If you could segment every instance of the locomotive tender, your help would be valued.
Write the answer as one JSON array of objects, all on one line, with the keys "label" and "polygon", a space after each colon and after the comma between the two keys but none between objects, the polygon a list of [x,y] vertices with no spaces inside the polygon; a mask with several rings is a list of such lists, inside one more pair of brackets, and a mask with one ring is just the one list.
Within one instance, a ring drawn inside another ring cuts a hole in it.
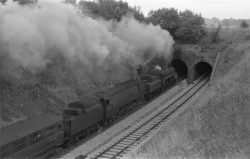
[{"label": "locomotive tender", "polygon": [[59,116],[47,114],[41,117],[31,118],[6,127],[1,129],[0,134],[0,158],[34,158],[52,147],[68,143],[69,141],[81,139],[92,131],[102,126],[108,125],[110,123],[133,108],[148,100],[176,82],[177,74],[172,66],[165,68],[167,69],[150,71],[148,74],[141,76],[141,79],[127,81],[103,91],[96,92],[94,95],[85,97],[79,101],[68,104],[68,108],[63,110],[63,118],[59,117]]}]

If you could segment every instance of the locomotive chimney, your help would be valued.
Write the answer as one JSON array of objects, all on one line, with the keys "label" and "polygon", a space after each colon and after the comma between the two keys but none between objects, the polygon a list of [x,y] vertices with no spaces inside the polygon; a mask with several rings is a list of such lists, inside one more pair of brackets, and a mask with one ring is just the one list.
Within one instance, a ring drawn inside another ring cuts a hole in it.
[{"label": "locomotive chimney", "polygon": [[141,76],[144,74],[144,69],[143,65],[139,65],[138,70],[137,68],[137,73],[140,77]]}]

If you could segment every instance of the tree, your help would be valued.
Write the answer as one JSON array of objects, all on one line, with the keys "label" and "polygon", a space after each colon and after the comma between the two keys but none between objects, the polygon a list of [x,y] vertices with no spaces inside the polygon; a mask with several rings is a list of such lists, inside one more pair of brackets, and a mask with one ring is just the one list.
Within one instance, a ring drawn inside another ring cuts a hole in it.
[{"label": "tree", "polygon": [[204,27],[205,22],[203,16],[202,18],[201,14],[196,14],[189,10],[185,10],[185,11],[179,13],[180,23],[180,25],[175,35],[176,35],[178,39],[182,41],[183,43],[187,43],[192,44],[196,43],[207,34],[206,30]]},{"label": "tree", "polygon": [[134,17],[135,19],[141,22],[145,22],[146,20],[146,19],[144,15],[141,10],[141,7],[140,6],[136,6],[132,7],[129,6],[129,13],[131,13]]},{"label": "tree", "polygon": [[175,38],[175,34],[179,27],[180,23],[179,15],[177,10],[173,8],[168,9],[166,8],[161,8],[163,9],[154,10],[156,11],[151,10],[148,15],[147,22],[151,23],[155,25],[160,25],[162,29],[168,30],[173,37]]},{"label": "tree", "polygon": [[154,10],[156,11],[151,10],[148,15],[147,22],[151,23],[155,25],[160,25],[162,29],[168,30],[175,40],[180,41],[184,43],[197,43],[202,37],[206,35],[206,30],[203,25],[205,24],[205,22],[204,18],[200,15],[196,14],[189,10],[187,10],[183,12],[179,12],[175,9],[173,8],[167,9],[165,8],[161,8],[163,9]]},{"label": "tree", "polygon": [[111,0],[104,0],[86,1],[83,0],[79,2],[80,10],[85,13],[89,12],[94,16],[98,17],[102,17],[107,20],[115,19],[119,21],[120,21],[122,16],[126,14],[128,10],[128,5],[126,2]]},{"label": "tree", "polygon": [[243,28],[248,28],[249,26],[249,24],[244,20],[242,21],[241,22],[240,27]]},{"label": "tree", "polygon": [[81,2],[80,0],[78,7],[83,13],[88,14],[89,12],[91,13],[90,16],[97,17],[101,17],[107,20],[111,20],[111,19],[115,20],[120,21],[122,17],[129,13],[133,15],[135,19],[141,21],[145,21],[145,18],[142,12],[141,13],[141,8],[138,6],[130,7],[127,2],[112,0],[102,0],[88,1],[82,0]]},{"label": "tree", "polygon": [[210,20],[212,20],[213,24],[217,24],[221,22],[220,21],[218,18],[214,17]]}]

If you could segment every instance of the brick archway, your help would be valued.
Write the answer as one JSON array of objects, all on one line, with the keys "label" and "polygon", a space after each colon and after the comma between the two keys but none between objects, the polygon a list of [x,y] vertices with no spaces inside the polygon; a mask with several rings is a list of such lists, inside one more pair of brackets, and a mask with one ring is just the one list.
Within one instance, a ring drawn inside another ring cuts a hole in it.
[{"label": "brick archway", "polygon": [[193,69],[193,80],[197,79],[198,77],[207,71],[213,72],[212,71],[213,67],[209,62],[205,61],[201,61],[196,63],[195,63],[192,69]]},{"label": "brick archway", "polygon": [[[205,72],[202,70],[208,70],[212,71],[213,67],[213,63],[212,65],[209,61],[196,57],[198,58],[189,57],[185,56],[185,58],[181,57],[175,58],[172,59],[171,64],[175,69],[177,68],[177,73],[180,71],[178,70],[180,68],[184,69],[183,71],[187,73],[187,81],[191,83],[192,82],[200,76],[202,72]],[[177,67],[179,66],[173,66],[174,65],[178,65],[178,64],[180,65],[179,68]],[[180,66],[185,64],[186,68],[183,67],[185,66]]]}]

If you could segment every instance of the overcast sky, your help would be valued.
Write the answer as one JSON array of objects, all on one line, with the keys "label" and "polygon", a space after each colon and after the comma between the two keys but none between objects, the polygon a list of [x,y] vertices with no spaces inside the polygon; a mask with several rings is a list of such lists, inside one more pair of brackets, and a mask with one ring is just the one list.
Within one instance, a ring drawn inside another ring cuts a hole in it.
[{"label": "overcast sky", "polygon": [[157,9],[165,7],[166,8],[170,8],[172,7],[179,10],[180,11],[187,9],[191,10],[196,13],[201,13],[204,18],[211,18],[216,17],[220,19],[220,20],[225,19],[233,18],[236,19],[250,19],[250,0],[121,0],[123,1],[127,1],[130,6],[132,6],[136,5],[141,6],[141,8],[145,16],[147,16],[149,11],[152,9]]}]

